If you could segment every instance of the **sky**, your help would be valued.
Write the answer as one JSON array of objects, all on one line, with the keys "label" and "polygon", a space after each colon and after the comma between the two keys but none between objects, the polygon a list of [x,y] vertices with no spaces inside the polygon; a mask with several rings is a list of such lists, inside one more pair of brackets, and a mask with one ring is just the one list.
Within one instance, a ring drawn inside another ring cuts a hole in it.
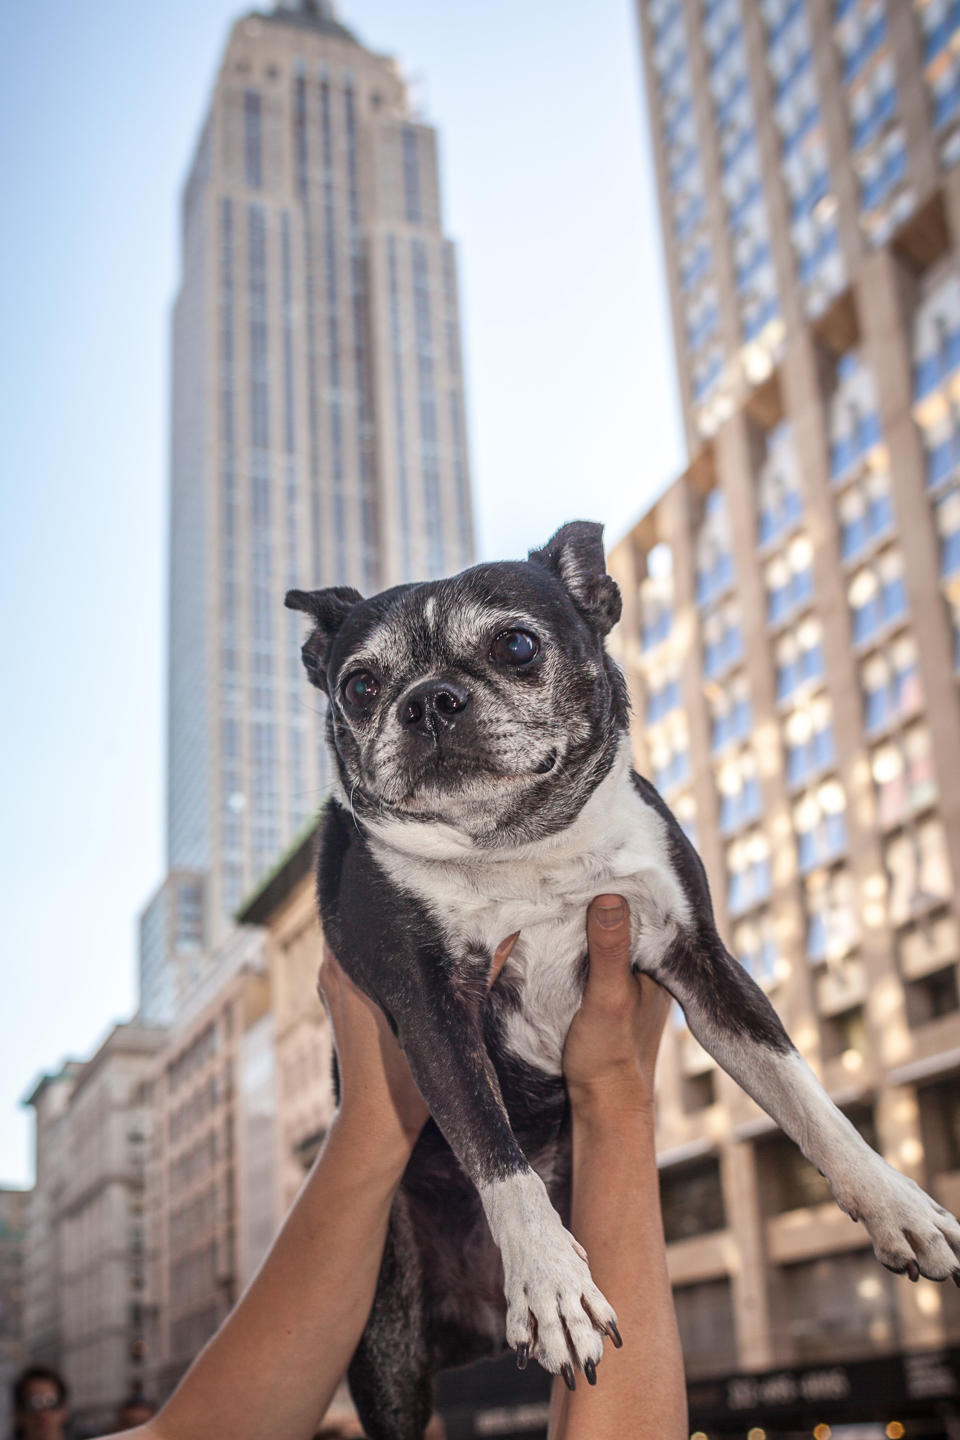
[{"label": "sky", "polygon": [[[7,221],[0,231],[0,603],[5,620],[3,705],[0,709],[0,864],[6,940],[0,962],[0,1184],[32,1183],[32,1130],[21,1101],[38,1075],[92,1051],[114,1023],[136,1008],[136,917],[164,874],[166,514],[170,308],[178,281],[179,194],[230,23],[245,7],[234,0],[46,0],[0,7],[0,159]],[[471,459],[480,559],[519,557],[570,518],[602,519],[612,543],[683,466],[683,449],[635,19],[630,0],[341,0],[338,13],[366,45],[399,58],[418,108],[440,133],[445,228],[458,244]]]}]

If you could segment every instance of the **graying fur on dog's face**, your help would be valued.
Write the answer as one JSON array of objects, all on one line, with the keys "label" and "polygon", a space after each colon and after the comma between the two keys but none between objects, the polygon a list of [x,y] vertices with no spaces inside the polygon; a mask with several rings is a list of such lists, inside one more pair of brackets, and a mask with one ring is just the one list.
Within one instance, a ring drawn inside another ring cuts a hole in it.
[{"label": "graying fur on dog's face", "polygon": [[[569,823],[612,762],[616,737],[626,720],[622,679],[604,651],[605,616],[598,620],[570,583],[579,557],[576,547],[561,548],[556,567],[532,561],[479,566],[449,580],[402,587],[348,606],[327,646],[311,636],[312,652],[325,661],[324,682],[330,701],[332,735],[346,798],[372,815],[445,821],[482,844],[549,833]],[[425,681],[451,686],[461,709],[411,725],[408,696]],[[528,664],[504,663],[497,638],[517,631],[532,637],[538,649]],[[376,698],[360,706],[351,701],[350,681],[359,675],[372,677]],[[599,577],[591,573],[585,580],[612,587],[599,554]],[[596,545],[589,556],[596,569]]]}]

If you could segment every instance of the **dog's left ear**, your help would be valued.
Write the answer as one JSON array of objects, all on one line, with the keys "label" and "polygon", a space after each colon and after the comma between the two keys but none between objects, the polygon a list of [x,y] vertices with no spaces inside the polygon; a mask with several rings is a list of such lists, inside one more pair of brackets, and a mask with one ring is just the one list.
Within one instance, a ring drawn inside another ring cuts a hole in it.
[{"label": "dog's left ear", "polygon": [[574,603],[590,624],[601,636],[605,636],[619,620],[622,606],[620,593],[615,581],[606,572],[602,540],[603,526],[595,522],[577,521],[563,525],[542,549],[530,551],[528,560],[546,567],[565,585]]},{"label": "dog's left ear", "polygon": [[314,628],[301,649],[301,656],[311,682],[319,688],[324,688],[326,665],[334,639],[348,613],[363,597],[353,587],[331,587],[311,592],[291,589],[285,596],[285,604],[288,609],[303,611],[315,621]]}]

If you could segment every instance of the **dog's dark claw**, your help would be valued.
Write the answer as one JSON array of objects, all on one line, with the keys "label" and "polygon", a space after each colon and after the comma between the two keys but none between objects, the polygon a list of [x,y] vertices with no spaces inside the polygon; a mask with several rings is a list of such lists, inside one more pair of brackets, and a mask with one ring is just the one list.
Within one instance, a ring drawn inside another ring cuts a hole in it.
[{"label": "dog's dark claw", "polygon": [[589,1359],[584,1363],[583,1369],[587,1380],[590,1385],[594,1385],[597,1383],[596,1368],[594,1362]]},{"label": "dog's dark claw", "polygon": [[955,1270],[952,1274],[952,1278],[956,1286],[960,1289],[960,1270]]},{"label": "dog's dark claw", "polygon": [[610,1337],[616,1349],[621,1348],[623,1343],[616,1322],[610,1320],[604,1328],[606,1332]]},{"label": "dog's dark claw", "polygon": [[576,1382],[572,1366],[566,1362],[561,1368],[561,1373],[565,1383],[570,1391],[574,1391],[576,1387]]},{"label": "dog's dark claw", "polygon": [[518,1345],[516,1351],[516,1362],[519,1370],[524,1370],[528,1362],[530,1346],[525,1342]]},{"label": "dog's dark claw", "polygon": [[906,1273],[911,1281],[915,1283],[918,1281],[920,1273],[918,1263],[914,1260],[910,1260],[907,1264],[906,1269]]}]

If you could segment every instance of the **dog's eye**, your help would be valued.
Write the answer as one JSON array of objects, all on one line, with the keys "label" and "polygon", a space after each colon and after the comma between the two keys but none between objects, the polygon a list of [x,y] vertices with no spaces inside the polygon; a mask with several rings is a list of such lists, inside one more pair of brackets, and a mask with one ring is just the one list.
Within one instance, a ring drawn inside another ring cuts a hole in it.
[{"label": "dog's eye", "polygon": [[362,670],[354,673],[348,677],[343,686],[343,694],[346,701],[353,706],[360,709],[370,708],[379,693],[379,683],[377,679],[371,672]]},{"label": "dog's eye", "polygon": [[490,652],[490,658],[495,662],[519,667],[529,662],[538,654],[540,647],[538,639],[530,633],[520,630],[512,630],[501,633],[494,639]]}]

